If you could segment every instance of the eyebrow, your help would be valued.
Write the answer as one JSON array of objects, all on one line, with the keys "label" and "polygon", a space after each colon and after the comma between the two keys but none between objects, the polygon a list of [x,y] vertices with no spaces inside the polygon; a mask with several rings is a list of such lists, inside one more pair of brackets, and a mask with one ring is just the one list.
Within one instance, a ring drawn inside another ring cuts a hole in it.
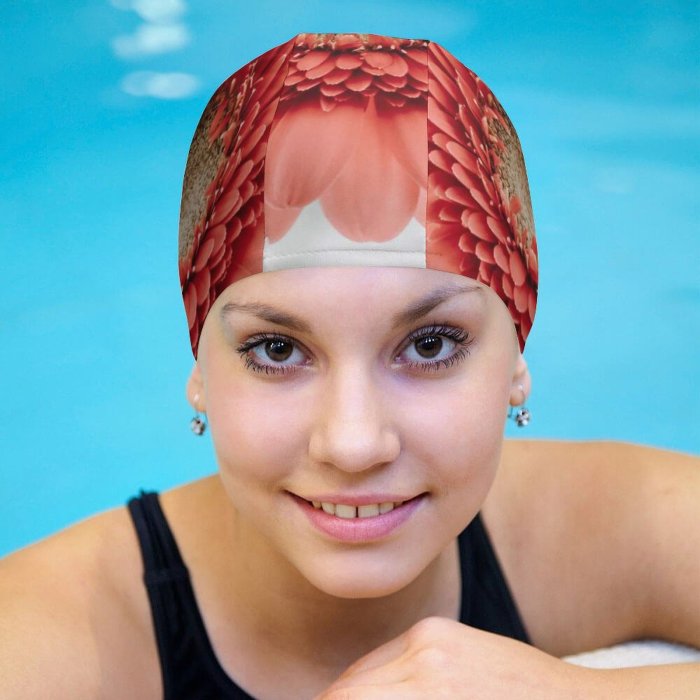
[{"label": "eyebrow", "polygon": [[421,318],[426,315],[436,307],[457,295],[472,292],[481,292],[482,288],[475,285],[464,285],[450,284],[433,290],[423,297],[415,301],[407,307],[404,311],[400,312],[393,317],[393,326],[394,330],[401,326],[407,325]]},{"label": "eyebrow", "polygon": [[[407,325],[423,317],[442,303],[460,294],[474,292],[482,292],[482,288],[475,285],[464,285],[450,284],[435,289],[412,303],[404,310],[394,315],[393,319],[393,329]],[[249,314],[274,324],[286,327],[297,332],[309,334],[312,332],[311,328],[305,321],[290,313],[267,304],[258,302],[239,303],[235,302],[227,302],[220,311],[220,319],[224,322],[229,314],[237,312]]]},{"label": "eyebrow", "polygon": [[237,312],[249,314],[277,325],[283,326],[295,331],[305,333],[311,333],[311,327],[304,321],[290,313],[275,308],[267,304],[256,302],[241,303],[233,302],[227,302],[222,308],[220,312],[220,318],[225,321],[227,316],[232,313]]}]

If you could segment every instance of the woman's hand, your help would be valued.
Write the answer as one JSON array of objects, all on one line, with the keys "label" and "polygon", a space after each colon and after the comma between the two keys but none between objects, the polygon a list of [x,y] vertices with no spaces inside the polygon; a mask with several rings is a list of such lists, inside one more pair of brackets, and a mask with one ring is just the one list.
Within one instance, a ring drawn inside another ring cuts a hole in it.
[{"label": "woman's hand", "polygon": [[403,634],[371,652],[350,666],[317,700],[374,700],[442,698],[453,700],[461,698],[524,700],[577,697],[591,674],[590,670],[571,665],[521,642],[480,630],[446,618],[431,617],[420,621]]}]

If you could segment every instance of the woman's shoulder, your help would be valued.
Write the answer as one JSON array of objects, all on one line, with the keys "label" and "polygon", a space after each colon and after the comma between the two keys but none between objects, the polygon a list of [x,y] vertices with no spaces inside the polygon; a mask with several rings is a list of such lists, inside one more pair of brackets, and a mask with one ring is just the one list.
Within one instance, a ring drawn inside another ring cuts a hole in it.
[{"label": "woman's shoulder", "polygon": [[503,462],[509,464],[519,462],[549,466],[570,468],[580,466],[588,469],[618,465],[628,468],[665,468],[678,464],[698,464],[698,458],[680,451],[615,440],[568,440],[546,439],[508,439],[504,441]]},{"label": "woman's shoulder", "polygon": [[[700,459],[681,452],[617,441],[511,440],[504,443],[500,468],[494,484],[494,497],[508,497],[517,507],[535,512],[538,503],[547,503],[550,508],[560,508],[559,516],[572,515],[571,504],[577,503],[587,516],[601,508],[633,503],[637,499],[643,500],[657,497],[658,490],[665,490],[676,484],[688,485],[688,480],[700,474]],[[578,521],[574,518],[568,519],[573,524]]]},{"label": "woman's shoulder", "polygon": [[[158,697],[159,681],[157,650],[151,624],[150,608],[142,579],[143,567],[136,531],[127,508],[123,506],[92,516],[41,541],[17,551],[0,561],[0,645],[3,649],[0,670],[6,698],[46,697],[47,688],[52,688],[52,696],[77,698],[112,697]],[[166,512],[178,519],[201,497],[202,487],[195,482],[162,494]]]},{"label": "woman's shoulder", "polygon": [[[529,630],[539,647],[563,655],[581,647],[595,648],[646,634],[672,634],[671,616],[680,612],[664,606],[671,600],[690,606],[684,595],[669,595],[678,585],[679,562],[688,561],[688,548],[700,540],[696,506],[700,493],[700,460],[684,453],[625,443],[601,441],[579,442],[536,440],[506,442],[500,468],[483,513]],[[694,580],[700,573],[699,567],[684,574]],[[684,630],[678,630],[676,638],[688,637]]]},{"label": "woman's shoulder", "polygon": [[129,678],[116,678],[118,661],[133,655],[132,650],[144,641],[137,595],[129,579],[139,581],[136,543],[130,531],[129,516],[125,508],[118,508],[89,518],[41,541],[15,552],[0,562],[0,606],[2,659],[0,663],[0,674],[4,679],[4,692],[8,698],[44,698],[49,688],[53,697],[90,698],[105,696],[105,687],[123,688]]},{"label": "woman's shoulder", "polygon": [[493,488],[493,499],[507,499],[511,510],[517,512],[519,521],[538,523],[548,519],[559,524],[557,531],[572,535],[592,535],[591,522],[606,521],[607,528],[626,519],[636,520],[638,516],[649,517],[639,509],[648,504],[660,505],[660,496],[674,493],[681,496],[692,493],[700,477],[700,458],[681,452],[624,442],[611,441],[510,440],[505,442],[500,467]]}]

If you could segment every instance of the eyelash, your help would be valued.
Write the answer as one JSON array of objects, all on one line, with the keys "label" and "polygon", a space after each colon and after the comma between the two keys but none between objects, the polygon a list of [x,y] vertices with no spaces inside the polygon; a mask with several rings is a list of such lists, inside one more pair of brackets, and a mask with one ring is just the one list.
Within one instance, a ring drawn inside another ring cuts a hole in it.
[{"label": "eyelash", "polygon": [[456,345],[456,349],[449,357],[425,362],[407,362],[406,365],[411,369],[420,369],[424,371],[437,371],[442,367],[447,368],[466,358],[470,353],[470,349],[473,339],[465,330],[442,324],[438,324],[419,329],[409,334],[404,350],[418,340],[433,337],[445,337],[453,341]]},{"label": "eyelash", "polygon": [[[474,339],[464,330],[443,324],[439,324],[422,328],[412,332],[407,338],[402,352],[413,343],[419,340],[432,337],[446,337],[456,344],[457,350],[447,358],[424,362],[406,361],[405,365],[411,369],[420,369],[424,371],[437,371],[442,367],[447,368],[466,358],[470,353],[470,347]],[[264,343],[278,341],[297,345],[296,341],[286,336],[273,333],[260,333],[253,336],[236,348],[244,361],[246,369],[256,372],[268,374],[285,374],[297,370],[299,365],[279,366],[263,364],[253,359],[250,352]]]},{"label": "eyelash", "polygon": [[252,350],[266,342],[270,342],[279,341],[295,345],[296,341],[284,335],[268,333],[260,333],[253,336],[235,349],[241,355],[247,369],[257,372],[268,374],[286,374],[296,369],[295,366],[275,366],[263,364],[253,360],[250,354]]}]

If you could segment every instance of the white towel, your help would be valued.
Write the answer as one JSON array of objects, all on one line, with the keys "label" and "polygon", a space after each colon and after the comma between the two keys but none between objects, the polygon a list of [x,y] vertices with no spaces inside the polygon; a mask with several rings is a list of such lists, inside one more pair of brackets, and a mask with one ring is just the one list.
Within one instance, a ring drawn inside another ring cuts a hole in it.
[{"label": "white towel", "polygon": [[629,642],[566,657],[562,660],[578,665],[594,668],[616,668],[651,665],[696,662],[700,662],[700,650],[681,645],[658,640],[646,640]]}]

